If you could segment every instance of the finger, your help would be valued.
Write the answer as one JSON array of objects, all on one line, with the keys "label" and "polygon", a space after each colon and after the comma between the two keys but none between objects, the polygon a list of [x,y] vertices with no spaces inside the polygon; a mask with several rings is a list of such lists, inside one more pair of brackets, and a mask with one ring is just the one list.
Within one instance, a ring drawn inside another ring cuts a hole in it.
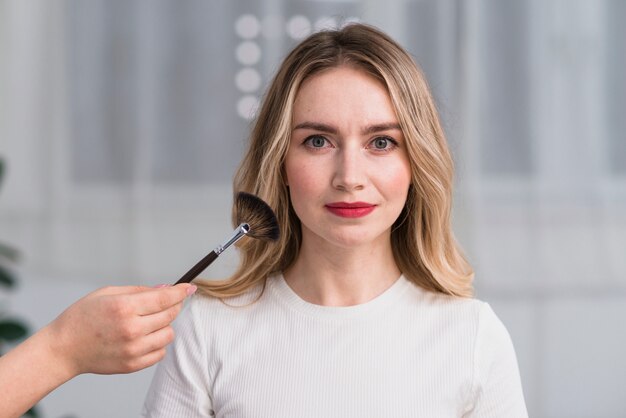
[{"label": "finger", "polygon": [[128,296],[130,297],[138,315],[150,315],[167,309],[179,303],[195,291],[196,286],[191,284],[181,284],[174,286],[165,288],[153,289]]},{"label": "finger", "polygon": [[132,285],[122,286],[109,286],[101,288],[93,292],[93,294],[106,295],[131,294],[143,292],[150,290],[172,286],[168,284],[162,284],[155,286]]},{"label": "finger", "polygon": [[183,307],[183,303],[181,302],[164,310],[148,315],[141,316],[139,319],[141,328],[146,336],[165,327],[171,324],[178,315]]},{"label": "finger", "polygon": [[166,348],[162,348],[157,350],[150,352],[134,360],[129,367],[127,371],[128,373],[138,371],[144,369],[153,365],[162,360],[166,353]]},{"label": "finger", "polygon": [[138,358],[157,350],[163,349],[174,340],[174,331],[172,326],[166,326],[150,334],[143,337],[139,340],[135,342],[132,352],[133,357]]},{"label": "finger", "polygon": [[133,294],[147,291],[154,289],[146,286],[133,285],[128,286],[109,286],[101,288],[97,290],[92,293],[94,295],[106,296],[124,294]]}]

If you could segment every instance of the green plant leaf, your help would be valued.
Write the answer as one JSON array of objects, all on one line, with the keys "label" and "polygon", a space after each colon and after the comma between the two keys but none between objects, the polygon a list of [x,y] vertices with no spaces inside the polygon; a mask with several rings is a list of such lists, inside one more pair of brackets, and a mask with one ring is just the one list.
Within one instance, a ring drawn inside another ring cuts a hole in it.
[{"label": "green plant leaf", "polygon": [[27,327],[20,322],[16,320],[5,320],[0,322],[0,340],[10,341],[14,341],[19,340],[25,337],[28,333]]},{"label": "green plant leaf", "polygon": [[18,250],[8,245],[1,242],[0,243],[0,256],[13,262],[17,262],[20,258],[20,254]]},{"label": "green plant leaf", "polygon": [[23,417],[39,418],[41,416],[36,408],[37,407],[33,407],[24,414]]},{"label": "green plant leaf", "polygon": [[0,266],[0,285],[2,285],[8,288],[11,288],[15,286],[16,281],[12,272],[11,272],[7,269],[1,265]]}]

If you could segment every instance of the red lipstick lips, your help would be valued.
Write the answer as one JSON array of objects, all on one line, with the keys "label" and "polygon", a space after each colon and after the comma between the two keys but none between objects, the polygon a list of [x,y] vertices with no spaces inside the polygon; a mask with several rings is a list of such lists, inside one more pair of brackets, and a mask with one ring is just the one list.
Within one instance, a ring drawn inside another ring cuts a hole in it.
[{"label": "red lipstick lips", "polygon": [[330,212],[338,216],[348,218],[357,218],[365,216],[372,212],[376,207],[376,205],[370,203],[364,202],[333,202],[335,203],[330,203],[325,206]]}]

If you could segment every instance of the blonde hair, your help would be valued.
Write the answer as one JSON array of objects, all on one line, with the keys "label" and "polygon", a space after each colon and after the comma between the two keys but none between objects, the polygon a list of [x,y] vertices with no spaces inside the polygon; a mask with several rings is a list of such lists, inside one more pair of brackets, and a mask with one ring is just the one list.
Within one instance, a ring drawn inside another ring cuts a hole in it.
[{"label": "blonde hair", "polygon": [[299,89],[304,80],[325,70],[347,65],[364,71],[383,82],[387,88],[405,138],[412,172],[412,180],[404,210],[392,227],[391,242],[396,263],[407,279],[428,290],[456,296],[472,297],[473,272],[457,244],[451,230],[451,208],[454,171],[452,160],[432,97],[423,74],[406,51],[384,33],[370,26],[362,24],[351,24],[339,30],[316,32],[300,43],[284,60],[268,89],[252,131],[248,149],[234,178],[234,190],[252,193],[262,198],[275,210],[281,233],[278,243],[268,243],[252,239],[245,240],[240,246],[241,258],[238,270],[228,280],[199,282],[202,293],[217,297],[225,298],[242,294],[257,284],[264,284],[268,277],[289,267],[297,258],[302,237],[300,223],[291,205],[283,167],[291,136],[293,105]]}]

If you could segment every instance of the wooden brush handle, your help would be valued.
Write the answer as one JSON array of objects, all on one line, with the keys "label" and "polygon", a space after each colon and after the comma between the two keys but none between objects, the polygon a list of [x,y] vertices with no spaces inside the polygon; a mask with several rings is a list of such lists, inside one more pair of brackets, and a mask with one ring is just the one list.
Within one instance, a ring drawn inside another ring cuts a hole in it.
[{"label": "wooden brush handle", "polygon": [[189,283],[195,278],[213,262],[219,256],[214,252],[216,251],[212,251],[201,260],[179,279],[175,284],[184,283]]}]

